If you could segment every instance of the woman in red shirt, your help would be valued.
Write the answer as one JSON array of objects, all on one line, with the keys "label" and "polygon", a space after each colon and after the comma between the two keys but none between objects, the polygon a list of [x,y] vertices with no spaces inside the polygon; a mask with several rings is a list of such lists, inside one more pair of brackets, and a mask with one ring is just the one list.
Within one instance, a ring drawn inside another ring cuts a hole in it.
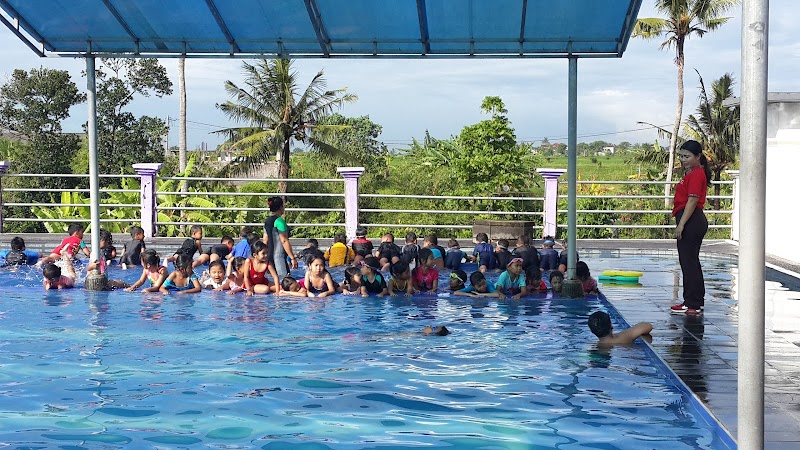
[{"label": "woman in red shirt", "polygon": [[683,304],[671,306],[671,314],[701,315],[704,305],[705,286],[699,256],[702,241],[708,229],[708,223],[703,212],[707,189],[710,184],[710,172],[706,158],[702,153],[702,145],[696,141],[690,139],[682,145],[678,153],[682,165],[688,172],[676,187],[674,198],[674,205],[672,213],[676,220],[676,228],[675,233],[680,264],[683,276]]}]

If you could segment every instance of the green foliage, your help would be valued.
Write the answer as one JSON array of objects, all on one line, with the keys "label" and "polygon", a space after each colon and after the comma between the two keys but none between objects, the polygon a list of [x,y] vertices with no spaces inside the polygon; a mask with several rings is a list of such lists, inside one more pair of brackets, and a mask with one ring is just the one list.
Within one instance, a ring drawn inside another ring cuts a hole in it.
[{"label": "green foliage", "polygon": [[31,142],[62,132],[61,121],[69,116],[69,108],[85,101],[85,95],[80,93],[67,71],[40,68],[27,71],[16,69],[7,83],[0,88],[0,126],[18,134]]},{"label": "green foliage", "polygon": [[[230,118],[247,126],[219,131],[232,137],[225,146],[236,151],[237,158],[227,165],[223,174],[241,174],[268,161],[275,155],[279,166],[279,178],[287,178],[290,172],[290,155],[292,144],[296,141],[308,145],[316,152],[330,156],[346,157],[342,151],[328,142],[329,135],[347,127],[340,125],[322,124],[323,119],[345,103],[354,102],[358,97],[346,93],[346,89],[327,90],[325,86],[325,79],[322,71],[318,72],[307,87],[298,95],[299,88],[298,73],[292,69],[292,61],[287,59],[262,60],[255,65],[243,63],[245,75],[245,87],[239,87],[231,81],[225,81],[225,90],[233,99],[216,106]],[[286,193],[286,183],[279,183],[279,190]]]},{"label": "green foliage", "polygon": [[[354,117],[346,117],[336,113],[322,118],[315,129],[315,134],[331,148],[336,148],[338,152],[330,153],[321,148],[311,146],[311,154],[315,156],[318,162],[332,168],[343,166],[364,166],[370,173],[386,175],[388,149],[386,145],[378,139],[382,131],[382,126],[371,121],[368,116]],[[318,129],[328,130],[326,135],[322,136]]]},{"label": "green foliage", "polygon": [[464,194],[479,192],[486,193],[509,191],[526,191],[531,177],[531,170],[534,164],[531,148],[526,145],[517,145],[514,131],[509,121],[503,114],[507,112],[500,97],[486,97],[481,105],[481,109],[492,114],[491,118],[463,128],[456,140],[456,156],[450,164],[455,176],[462,180],[466,188]]},{"label": "green foliage", "polygon": [[[161,119],[144,115],[138,118],[124,109],[138,96],[148,97],[152,95],[161,97],[172,93],[172,83],[167,75],[166,70],[156,59],[102,59],[102,65],[97,71],[97,87],[98,165],[101,173],[133,173],[132,164],[146,162],[163,162],[162,138],[166,132],[166,123]],[[89,158],[79,154],[78,159]]]}]

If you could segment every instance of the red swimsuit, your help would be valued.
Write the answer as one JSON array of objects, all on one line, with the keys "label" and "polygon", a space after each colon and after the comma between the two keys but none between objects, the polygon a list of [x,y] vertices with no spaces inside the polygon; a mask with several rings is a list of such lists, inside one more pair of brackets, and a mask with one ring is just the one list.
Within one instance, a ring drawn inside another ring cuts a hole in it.
[{"label": "red swimsuit", "polygon": [[[249,258],[250,264],[250,268],[249,272],[251,283],[254,285],[263,284],[267,284],[266,275],[267,269],[260,272],[255,271],[254,266],[254,262],[252,258]],[[267,263],[267,268],[269,265]]]}]

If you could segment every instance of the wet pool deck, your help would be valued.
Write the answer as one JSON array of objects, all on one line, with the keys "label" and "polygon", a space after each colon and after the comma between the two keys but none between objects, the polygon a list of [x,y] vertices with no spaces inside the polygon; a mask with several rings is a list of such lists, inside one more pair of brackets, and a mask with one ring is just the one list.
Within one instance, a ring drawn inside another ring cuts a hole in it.
[{"label": "wet pool deck", "polygon": [[[735,437],[737,431],[738,308],[729,290],[717,290],[707,282],[705,313],[699,317],[670,315],[669,308],[681,298],[680,281],[677,277],[666,283],[663,277],[642,278],[643,286],[637,289],[601,286],[602,291],[629,323],[648,321],[654,325],[652,347],[660,356]],[[765,449],[800,450],[800,276],[800,264],[768,256],[766,304],[765,413]],[[580,240],[577,247],[583,259],[590,260],[594,257],[612,257],[628,255],[661,255],[676,258],[674,241],[632,240]],[[705,241],[702,250],[703,258],[721,258],[736,262],[738,247],[729,240]],[[54,237],[47,235],[24,235],[29,249],[50,249],[54,244]],[[184,238],[155,238],[147,244],[159,250],[177,248]],[[303,240],[291,240],[296,248],[304,246]],[[11,236],[0,235],[0,242],[7,243]],[[650,271],[667,272],[662,268],[653,266]],[[128,239],[115,236],[115,241],[121,243]],[[320,246],[328,246],[329,241],[320,239]]]},{"label": "wet pool deck", "polygon": [[[637,289],[601,286],[601,290],[630,324],[646,320],[654,325],[652,346],[657,353],[689,387],[735,437],[737,428],[738,309],[729,291],[716,291],[712,283],[707,283],[705,311],[701,317],[670,315],[668,307],[681,301],[680,280],[665,284],[662,277],[653,277],[656,281],[642,279],[643,287]],[[767,268],[765,360],[765,449],[800,450],[800,279],[791,275],[799,269],[790,262],[768,257],[768,264],[777,268]],[[607,256],[613,254],[676,255],[673,242],[631,241],[580,241],[579,248],[584,259],[591,259],[592,255]],[[737,246],[725,241],[704,242],[703,258],[737,259]]]}]

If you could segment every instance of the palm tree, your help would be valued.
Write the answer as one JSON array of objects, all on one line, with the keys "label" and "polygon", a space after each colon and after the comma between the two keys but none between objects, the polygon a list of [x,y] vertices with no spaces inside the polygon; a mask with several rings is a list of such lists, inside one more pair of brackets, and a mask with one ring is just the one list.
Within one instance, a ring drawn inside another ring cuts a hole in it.
[{"label": "palm tree", "polygon": [[182,172],[186,169],[186,153],[187,149],[186,128],[186,96],[185,73],[185,57],[181,56],[178,61],[179,91],[179,171]]},{"label": "palm tree", "polygon": [[[646,18],[638,19],[633,32],[633,37],[651,39],[666,36],[665,40],[660,44],[660,49],[675,49],[675,63],[677,67],[677,104],[673,130],[670,143],[665,192],[665,197],[669,196],[674,166],[674,158],[683,112],[684,88],[683,79],[685,58],[684,49],[686,40],[693,35],[701,37],[709,31],[715,30],[727,22],[731,18],[721,16],[738,3],[738,0],[655,0],[657,10],[664,14],[667,18]],[[665,199],[665,205],[669,204],[669,199]]]},{"label": "palm tree", "polygon": [[[715,181],[719,181],[722,172],[735,162],[739,150],[740,124],[740,106],[725,106],[723,102],[733,96],[733,88],[734,80],[731,74],[727,73],[711,83],[711,98],[708,94],[702,78],[698,73],[700,80],[700,102],[695,115],[689,115],[684,128],[687,135],[701,143],[707,156],[710,170]],[[715,195],[720,196],[720,184],[715,184]],[[719,199],[715,199],[713,203],[715,209],[719,209]]]},{"label": "palm tree", "polygon": [[[216,106],[230,118],[248,126],[218,131],[230,135],[230,148],[238,151],[236,159],[227,165],[223,172],[230,174],[241,173],[256,167],[270,160],[274,154],[278,164],[278,178],[288,178],[290,166],[289,158],[293,140],[310,145],[316,151],[323,154],[339,154],[339,150],[325,142],[325,135],[345,127],[340,125],[317,125],[319,121],[344,104],[358,100],[354,94],[346,94],[346,89],[327,90],[322,70],[317,73],[306,88],[298,95],[298,73],[292,69],[292,61],[287,59],[264,60],[254,64],[244,63],[245,87],[239,87],[231,81],[225,81],[225,89],[233,99]],[[278,187],[279,192],[286,193],[286,182],[279,182]]]}]

